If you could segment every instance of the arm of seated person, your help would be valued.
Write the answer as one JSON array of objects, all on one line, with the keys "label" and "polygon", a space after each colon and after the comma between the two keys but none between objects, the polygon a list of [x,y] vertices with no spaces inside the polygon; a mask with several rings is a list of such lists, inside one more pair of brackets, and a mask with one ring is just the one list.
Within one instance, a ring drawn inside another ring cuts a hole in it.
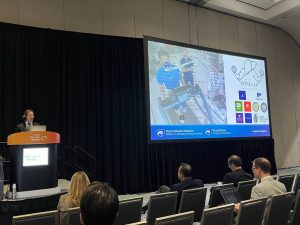
[{"label": "arm of seated person", "polygon": [[235,204],[234,208],[234,212],[236,212],[237,213],[240,209],[240,203],[236,203],[238,204]]}]

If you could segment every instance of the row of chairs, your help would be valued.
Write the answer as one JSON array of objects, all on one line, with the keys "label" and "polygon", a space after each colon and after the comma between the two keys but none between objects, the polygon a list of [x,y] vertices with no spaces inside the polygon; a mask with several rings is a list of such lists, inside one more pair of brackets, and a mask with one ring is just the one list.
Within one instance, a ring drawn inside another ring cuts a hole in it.
[{"label": "row of chairs", "polygon": [[[148,224],[151,225],[155,224],[156,218],[174,214],[176,210],[177,198],[177,192],[169,192],[169,193],[150,195],[149,207],[146,219]],[[201,221],[203,210],[204,212],[207,189],[205,188],[198,188],[196,189],[184,190],[182,193],[179,209],[179,213],[190,211],[194,211],[194,221]],[[115,225],[121,225],[130,223],[140,221],[141,209],[142,209],[143,197],[120,201],[119,210]],[[225,189],[232,188],[234,184],[227,184],[225,185],[216,186],[211,189],[211,192],[209,202],[209,207],[215,207],[225,203],[220,191]],[[41,213],[29,215],[29,217],[23,216],[18,216],[13,218],[14,224],[20,224],[25,225],[25,221],[30,218],[36,218],[33,220],[38,221],[42,217],[46,220],[52,221],[48,223],[44,222],[43,224],[48,225],[59,224],[59,215],[52,217],[53,220],[49,219],[47,212],[44,212],[47,214]],[[250,181],[239,182],[237,189],[241,197],[241,200],[247,200],[250,198],[252,187],[257,184],[255,179]],[[289,191],[297,189],[300,178],[299,173],[297,176],[293,175],[278,176],[278,180],[284,183]],[[79,208],[74,208],[63,212],[66,215],[64,219],[65,221],[60,225],[66,224],[75,225],[79,224]],[[57,211],[52,211],[50,215],[58,213]],[[21,223],[17,221],[24,221]],[[34,225],[34,223],[28,223]]]},{"label": "row of chairs", "polygon": [[[294,191],[283,194],[272,196],[270,201],[267,205],[267,198],[263,198],[254,200],[248,200],[240,202],[240,209],[236,217],[235,225],[260,225],[265,218],[264,225],[300,225],[300,191],[298,191],[295,199]],[[140,222],[140,217],[138,213],[134,214],[133,212],[137,205],[141,205],[138,199],[120,201],[121,207],[117,218],[114,224],[128,224],[134,220],[136,221],[130,225],[144,225],[148,224],[161,225],[192,225],[198,213],[192,211],[182,212],[178,214],[170,213],[165,210],[165,204],[158,207],[155,203],[155,207],[159,208],[163,216],[157,217],[152,221],[148,216],[146,221]],[[231,225],[234,217],[234,203],[221,206],[204,209],[200,216],[201,220],[201,225]],[[55,210],[56,211],[52,211],[23,216],[13,217],[13,225],[53,225],[57,224],[59,217],[59,212]],[[66,211],[68,216],[67,223],[71,225],[75,225],[79,224],[79,209],[77,208]],[[159,196],[165,196],[164,200],[168,199],[168,200],[172,199],[174,193],[170,194],[166,193]],[[294,202],[294,206],[291,215],[290,213]],[[131,215],[126,215],[127,211]],[[138,207],[139,210],[142,209]]]},{"label": "row of chairs", "polygon": [[[296,193],[300,188],[300,174],[291,174],[287,175],[273,176],[273,178],[281,182],[285,185],[287,192],[289,192],[293,191]],[[221,195],[220,191],[226,189],[230,189],[234,187],[234,186],[231,182],[230,184],[226,184],[212,187],[211,192],[210,198],[208,203],[209,207],[214,207],[225,203],[224,200]],[[242,201],[243,200],[249,200],[251,195],[252,188],[257,184],[257,180],[250,180],[248,181],[243,181],[238,183],[237,190]]]},{"label": "row of chairs", "polygon": [[[264,225],[300,225],[300,191],[298,191],[295,199],[294,192],[290,192],[278,195],[272,196],[270,202],[267,204],[267,198],[263,198],[254,200],[248,200],[240,202],[240,209],[235,220],[235,225],[261,225],[264,219]],[[204,208],[200,225],[232,225],[234,218],[234,204],[228,204],[226,205],[205,209]],[[194,220],[194,213],[192,210],[191,212],[181,213],[156,219],[155,225],[192,225]],[[130,225],[143,225],[150,224],[144,221],[143,222],[133,223]],[[293,209],[291,214],[291,208],[294,200],[295,200]]]},{"label": "row of chairs", "polygon": [[[80,211],[78,207],[72,208],[62,212],[58,212],[57,210],[53,211],[38,213],[13,217],[13,225],[41,225],[39,224],[48,225],[80,225],[79,216]],[[167,192],[169,193],[157,194],[150,196],[149,207],[146,219],[149,224],[155,224],[156,218],[175,214],[178,194],[177,192]],[[113,225],[122,225],[140,221],[143,201],[142,197],[119,201],[119,211],[116,219]],[[197,215],[192,219],[200,220],[200,212],[202,212],[205,206],[206,188],[199,188],[184,191],[182,195],[179,211],[184,212],[191,211],[196,209]],[[59,217],[63,215],[63,217]]]}]

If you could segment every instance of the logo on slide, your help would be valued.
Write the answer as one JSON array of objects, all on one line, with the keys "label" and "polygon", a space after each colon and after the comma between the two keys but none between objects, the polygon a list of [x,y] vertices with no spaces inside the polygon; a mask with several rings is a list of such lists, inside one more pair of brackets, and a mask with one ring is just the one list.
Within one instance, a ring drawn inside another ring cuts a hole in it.
[{"label": "logo on slide", "polygon": [[239,94],[239,100],[246,100],[246,91],[241,91],[240,89]]},{"label": "logo on slide", "polygon": [[256,113],[253,115],[253,119],[254,123],[258,123],[258,117]]},{"label": "logo on slide", "polygon": [[235,111],[243,111],[242,101],[235,101]]},{"label": "logo on slide", "polygon": [[251,102],[244,102],[244,111],[247,112],[251,112]]},{"label": "logo on slide", "polygon": [[256,100],[261,101],[263,100],[262,93],[259,93],[258,91]]},{"label": "logo on slide", "polygon": [[212,130],[210,129],[206,129],[205,132],[206,135],[211,135],[212,134]]},{"label": "logo on slide", "polygon": [[250,113],[245,113],[245,123],[252,123],[252,114]]},{"label": "logo on slide", "polygon": [[243,113],[236,113],[236,123],[243,123]]},{"label": "logo on slide", "polygon": [[257,62],[254,61],[249,59],[246,59],[242,67],[238,69],[237,66],[233,65],[232,64],[231,70],[234,75],[241,85],[245,87],[258,87],[258,85],[262,80],[264,78],[265,74],[264,70],[257,68]]},{"label": "logo on slide", "polygon": [[261,103],[261,110],[262,112],[266,112],[267,110],[267,104],[265,103]]},{"label": "logo on slide", "polygon": [[165,130],[163,129],[158,129],[157,132],[157,136],[161,137],[165,136]]},{"label": "logo on slide", "polygon": [[256,102],[255,101],[252,105],[253,110],[256,112],[259,110],[259,104]]}]

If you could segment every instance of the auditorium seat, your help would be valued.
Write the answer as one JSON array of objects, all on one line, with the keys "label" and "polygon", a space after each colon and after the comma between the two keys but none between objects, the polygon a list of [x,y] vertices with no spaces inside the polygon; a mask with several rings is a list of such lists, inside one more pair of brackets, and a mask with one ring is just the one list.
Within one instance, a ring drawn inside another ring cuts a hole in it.
[{"label": "auditorium seat", "polygon": [[[65,211],[62,211],[61,217],[62,215],[64,216],[64,220],[60,219],[61,223],[60,225],[77,225],[81,225],[80,220],[80,208],[78,207],[74,207],[76,208],[71,208]],[[64,224],[62,224],[62,221],[65,221]]]},{"label": "auditorium seat", "polygon": [[237,190],[241,198],[241,200],[249,200],[251,196],[251,192],[253,187],[256,185],[257,181],[258,180],[250,180],[248,181],[242,181],[238,183]]},{"label": "auditorium seat", "polygon": [[58,225],[59,223],[59,212],[56,210],[52,211],[49,211],[31,214],[27,214],[18,216],[15,216],[14,215],[12,224],[15,225]]},{"label": "auditorium seat", "polygon": [[155,222],[155,225],[192,225],[194,220],[194,212],[192,211],[188,211],[190,212],[186,212],[177,214],[164,217],[157,218]]},{"label": "auditorium seat", "polygon": [[147,219],[146,219],[149,225],[154,225],[155,223],[155,219],[161,217],[165,216],[172,215],[175,213],[177,201],[178,193],[176,192],[169,192],[167,193],[151,195],[150,197],[149,204],[149,208],[147,214]]},{"label": "auditorium seat", "polygon": [[195,188],[197,189],[193,189],[185,190],[182,192],[180,204],[179,209],[179,213],[191,211],[194,211],[194,221],[196,222],[201,220],[201,218],[205,205],[206,196],[207,188]]},{"label": "auditorium seat", "polygon": [[141,218],[141,214],[143,199],[142,197],[138,197],[140,198],[135,198],[123,200],[119,202],[119,209],[117,217],[114,223],[114,225],[122,225],[131,223],[135,222],[139,222]]},{"label": "auditorium seat", "polygon": [[139,222],[127,224],[128,225],[147,225],[147,221],[141,221]]},{"label": "auditorium seat", "polygon": [[295,183],[293,189],[293,191],[296,193],[299,189],[300,191],[300,174],[297,174],[295,179]]},{"label": "auditorium seat", "polygon": [[232,223],[233,216],[234,212],[234,204],[227,204],[227,205],[209,208],[204,210],[203,213],[200,225],[231,225]]},{"label": "auditorium seat", "polygon": [[287,225],[292,205],[294,197],[294,192],[290,192],[286,193],[272,196],[270,201],[269,204],[266,216],[265,225]]},{"label": "auditorium seat", "polygon": [[290,221],[290,225],[300,225],[300,190],[298,190],[296,194],[295,201],[294,205],[293,210]]},{"label": "auditorium seat", "polygon": [[210,206],[208,207],[215,207],[222,204],[225,204],[224,200],[220,193],[220,190],[234,187],[234,184],[232,183],[228,184],[221,185],[215,186],[213,186],[210,191],[211,191],[210,197],[208,205]]},{"label": "auditorium seat", "polygon": [[262,224],[267,198],[261,198],[259,199],[242,201],[240,204],[240,208],[237,217],[236,221],[236,225],[254,225],[252,224],[258,225]]},{"label": "auditorium seat", "polygon": [[295,177],[295,174],[292,174],[288,175],[281,175],[278,177],[278,181],[283,183],[285,185],[287,192],[289,192],[293,190],[293,186]]}]

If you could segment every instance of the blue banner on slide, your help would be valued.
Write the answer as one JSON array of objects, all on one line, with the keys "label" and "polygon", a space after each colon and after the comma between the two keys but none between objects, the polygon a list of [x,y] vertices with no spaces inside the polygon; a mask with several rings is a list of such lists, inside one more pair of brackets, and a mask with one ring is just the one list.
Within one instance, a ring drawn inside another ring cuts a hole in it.
[{"label": "blue banner on slide", "polygon": [[151,127],[151,140],[165,140],[188,139],[195,139],[226,138],[230,138],[253,137],[270,137],[270,130],[269,125],[155,125]]}]

